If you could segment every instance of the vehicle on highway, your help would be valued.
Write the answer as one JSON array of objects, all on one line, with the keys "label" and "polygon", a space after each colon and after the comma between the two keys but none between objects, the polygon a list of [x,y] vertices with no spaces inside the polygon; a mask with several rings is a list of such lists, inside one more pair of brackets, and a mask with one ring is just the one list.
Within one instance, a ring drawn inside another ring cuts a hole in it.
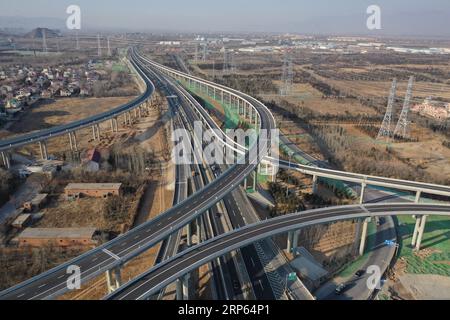
[{"label": "vehicle on highway", "polygon": [[335,290],[335,294],[338,295],[340,295],[344,293],[348,288],[348,284],[344,283],[343,283],[339,285],[338,285]]},{"label": "vehicle on highway", "polygon": [[355,274],[355,276],[360,277],[361,277],[367,272],[364,270],[358,270]]}]

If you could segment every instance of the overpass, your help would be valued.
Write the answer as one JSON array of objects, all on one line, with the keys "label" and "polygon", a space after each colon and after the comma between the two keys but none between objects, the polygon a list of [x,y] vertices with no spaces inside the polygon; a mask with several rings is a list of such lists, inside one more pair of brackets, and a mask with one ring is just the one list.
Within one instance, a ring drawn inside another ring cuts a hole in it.
[{"label": "overpass", "polygon": [[399,215],[411,215],[411,212],[423,215],[437,215],[450,216],[450,205],[403,204],[376,204],[335,207],[312,210],[280,217],[250,225],[207,241],[197,246],[193,247],[154,267],[147,272],[134,279],[106,297],[106,299],[123,300],[144,300],[159,290],[206,263],[224,254],[260,240],[280,234],[294,231],[308,226],[335,222],[344,220]]},{"label": "overpass", "polygon": [[[238,186],[256,167],[260,159],[267,154],[266,143],[261,143],[262,147],[257,143],[250,147],[259,149],[253,153],[256,159],[249,159],[248,164],[236,164],[203,189],[156,218],[105,244],[94,249],[68,262],[6,290],[0,293],[0,299],[51,299],[68,291],[66,284],[68,278],[67,269],[74,265],[79,266],[81,270],[81,278],[83,283],[105,272],[113,270],[119,283],[120,281],[120,268],[126,263],[182,228],[205,212]],[[254,111],[253,113],[261,128],[273,129],[275,125],[274,120],[268,109],[261,103],[252,104],[245,98],[239,96],[239,104],[246,105]],[[131,50],[131,58],[141,77],[145,80],[147,87],[155,88],[141,66],[142,62],[136,56],[135,50]],[[224,89],[214,88],[219,92]]]},{"label": "overpass", "polygon": [[[206,187],[178,205],[151,221],[121,236],[62,265],[0,293],[0,299],[47,299],[55,297],[67,291],[66,282],[68,276],[66,272],[67,268],[72,265],[80,266],[82,273],[82,281],[85,282],[105,272],[113,270],[120,280],[120,268],[127,262],[182,228],[210,208],[240,184],[256,167],[256,163],[247,165],[235,165]],[[275,128],[275,121],[269,110],[261,103],[249,96],[239,92],[202,79],[190,76],[149,61],[132,50],[131,55],[132,62],[139,74],[146,83],[147,87],[154,87],[142,66],[144,62],[177,79],[186,81],[196,86],[215,97],[219,96],[222,101],[227,101],[239,109],[241,114],[250,119],[262,128]],[[360,175],[305,166],[288,164],[288,166],[306,174],[329,177],[349,181],[364,183],[374,183],[416,191],[419,199],[422,192],[444,195],[450,195],[449,187]],[[275,160],[265,154],[268,150],[263,150],[257,153],[260,157],[265,157],[265,162],[269,164]],[[416,207],[410,207],[410,212],[417,214]],[[13,143],[6,147],[10,149],[18,146]],[[18,145],[28,141],[17,141]],[[236,147],[242,151],[243,147]],[[236,148],[233,142],[231,147]],[[283,167],[287,164],[282,162]]]}]

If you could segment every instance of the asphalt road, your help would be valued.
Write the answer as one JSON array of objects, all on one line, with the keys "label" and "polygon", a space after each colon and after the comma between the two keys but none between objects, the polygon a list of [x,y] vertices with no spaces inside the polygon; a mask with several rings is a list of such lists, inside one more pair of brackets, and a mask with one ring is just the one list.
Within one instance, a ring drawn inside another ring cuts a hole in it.
[{"label": "asphalt road", "polygon": [[215,238],[190,249],[159,265],[133,280],[121,289],[119,289],[107,297],[107,299],[130,300],[137,300],[144,299],[161,288],[171,283],[185,274],[222,255],[262,239],[311,225],[357,218],[396,215],[405,215],[413,212],[417,214],[440,215],[450,215],[450,205],[404,204],[374,204],[370,205],[335,207],[308,211],[298,214],[288,215],[254,224]]},{"label": "asphalt road", "polygon": [[[71,275],[67,273],[68,267],[75,265],[80,268],[82,282],[85,282],[112,268],[120,265],[143,252],[176,232],[210,208],[240,184],[256,167],[257,159],[248,159],[247,164],[236,164],[206,187],[189,198],[156,218],[101,246],[86,253],[81,256],[7,290],[0,292],[0,299],[49,299],[67,291],[67,281]],[[258,104],[257,108],[260,113],[262,126],[270,128],[274,127],[273,119],[266,108]],[[260,159],[266,154],[265,143],[261,142],[262,148],[257,144],[258,151],[253,153]],[[132,60],[138,68],[142,62],[137,60],[133,51]],[[153,86],[146,75],[145,80],[148,87]],[[140,73],[144,74],[144,69]]]}]

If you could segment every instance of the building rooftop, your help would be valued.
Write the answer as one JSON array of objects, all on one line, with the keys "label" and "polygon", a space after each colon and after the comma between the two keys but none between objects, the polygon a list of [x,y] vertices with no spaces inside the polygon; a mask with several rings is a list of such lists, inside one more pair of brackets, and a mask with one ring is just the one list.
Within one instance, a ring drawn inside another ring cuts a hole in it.
[{"label": "building rooftop", "polygon": [[25,238],[31,238],[38,239],[36,238],[47,239],[52,239],[56,238],[61,239],[68,238],[72,239],[77,238],[92,238],[96,231],[96,228],[26,228],[18,237],[19,240]]},{"label": "building rooftop", "polygon": [[86,190],[99,190],[103,189],[107,190],[116,189],[120,189],[122,184],[120,183],[71,183],[67,185],[65,189],[68,190],[81,190],[79,189]]}]

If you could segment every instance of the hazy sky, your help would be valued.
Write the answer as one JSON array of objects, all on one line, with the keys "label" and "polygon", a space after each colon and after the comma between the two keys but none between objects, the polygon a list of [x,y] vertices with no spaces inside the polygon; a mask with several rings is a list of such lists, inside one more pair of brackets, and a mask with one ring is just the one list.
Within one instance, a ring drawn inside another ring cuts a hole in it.
[{"label": "hazy sky", "polygon": [[277,0],[158,0],[37,0],[20,0],[8,1],[2,0],[0,4],[0,16],[47,17],[65,20],[67,16],[65,10],[70,3],[80,5],[82,12],[82,27],[107,29],[116,28],[135,30],[213,31],[242,31],[320,33],[371,33],[366,28],[366,10],[369,5],[376,4],[382,8],[382,30],[374,32],[396,35],[427,35],[446,36],[450,34],[450,0]]}]

